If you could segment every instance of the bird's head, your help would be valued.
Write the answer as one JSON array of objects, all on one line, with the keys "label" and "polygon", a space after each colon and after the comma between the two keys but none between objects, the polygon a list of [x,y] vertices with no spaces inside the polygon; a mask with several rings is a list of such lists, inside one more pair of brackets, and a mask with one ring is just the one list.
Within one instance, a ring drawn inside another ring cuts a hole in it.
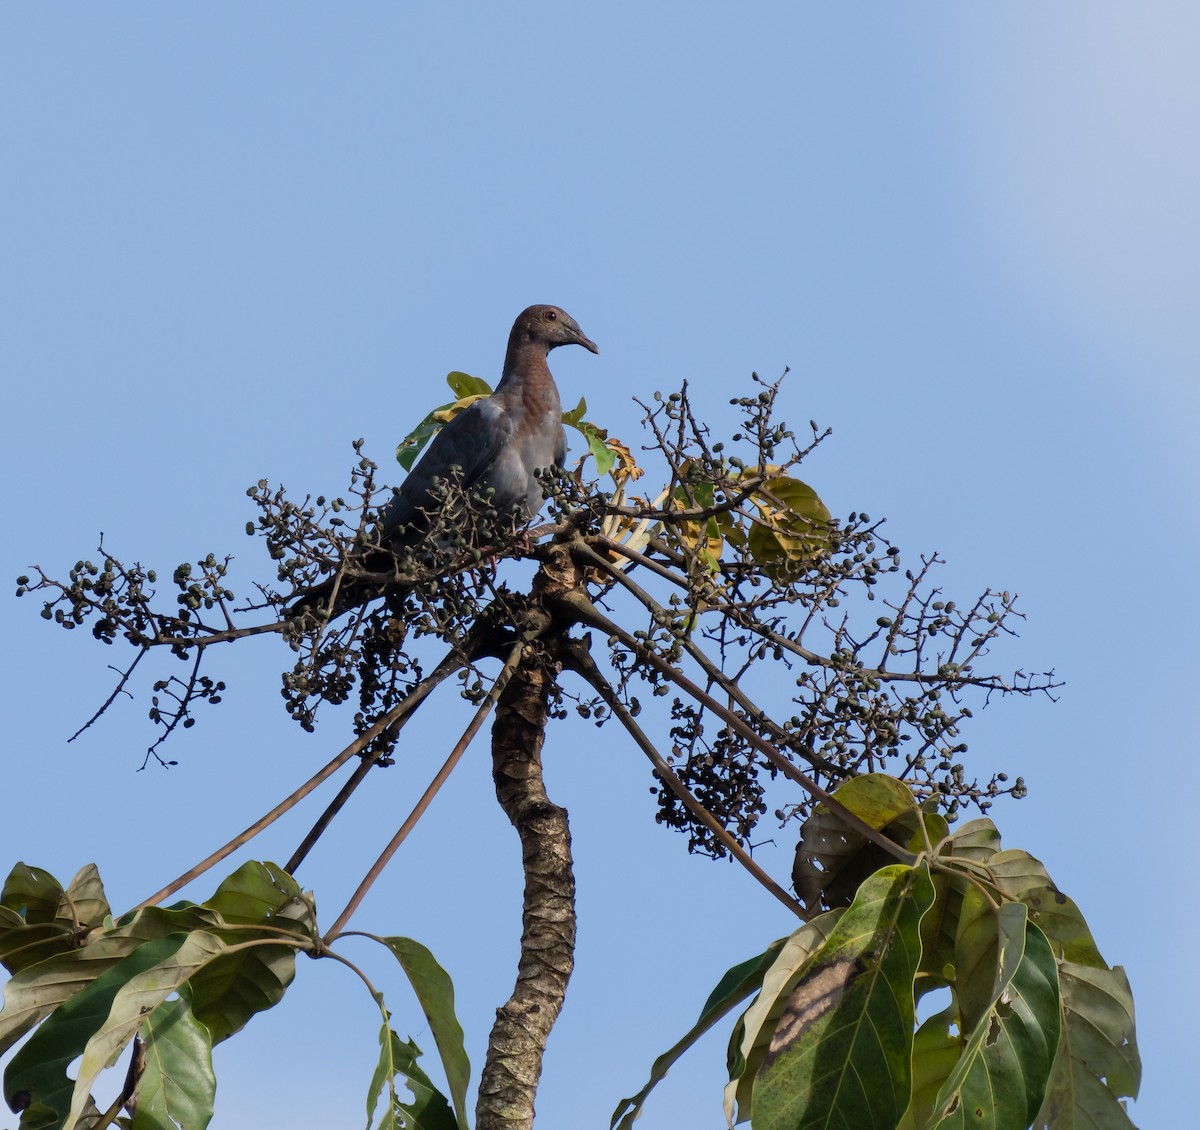
[{"label": "bird's head", "polygon": [[531,342],[544,346],[547,351],[561,345],[578,344],[595,354],[599,353],[598,347],[582,331],[575,319],[560,308],[552,305],[533,305],[524,310],[517,318],[512,331],[512,342]]}]

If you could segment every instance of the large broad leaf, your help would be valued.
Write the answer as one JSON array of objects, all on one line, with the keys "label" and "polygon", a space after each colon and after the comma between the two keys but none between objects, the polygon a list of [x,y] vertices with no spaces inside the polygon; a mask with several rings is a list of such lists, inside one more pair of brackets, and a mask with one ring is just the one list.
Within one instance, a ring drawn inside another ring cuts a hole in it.
[{"label": "large broad leaf", "polygon": [[88,864],[77,873],[65,889],[46,871],[20,862],[11,871],[0,894],[0,964],[13,973],[54,955],[78,946],[89,931],[101,924],[110,911],[95,864]]},{"label": "large broad leaf", "polygon": [[957,1008],[954,1004],[921,1024],[914,1037],[912,1059],[911,1099],[909,1107],[895,1130],[917,1130],[933,1109],[939,1092],[959,1061],[965,1042]]},{"label": "large broad leaf", "polygon": [[76,934],[71,924],[57,921],[27,924],[20,914],[6,907],[0,906],[0,964],[13,974],[56,954],[66,952],[74,947]]},{"label": "large broad leaf", "polygon": [[969,859],[978,862],[985,862],[1001,850],[1001,837],[994,823],[989,818],[983,817],[971,820],[957,827],[947,850],[956,857]]},{"label": "large broad leaf", "polygon": [[438,1049],[458,1121],[465,1128],[467,1124],[466,1097],[471,1069],[464,1045],[463,1031],[455,1013],[453,984],[449,976],[426,947],[406,937],[390,936],[377,939],[391,951],[400,963],[410,982],[428,1022]]},{"label": "large broad leaf", "polygon": [[133,953],[146,942],[195,929],[204,929],[220,924],[219,916],[196,907],[168,909],[148,907],[101,935],[84,947],[63,952],[21,970],[4,986],[4,1006],[0,1014],[0,1055],[9,1048],[44,1017],[85,988],[107,970]]},{"label": "large broad leaf", "polygon": [[1105,963],[1077,905],[1056,887],[1041,862],[1023,850],[1005,850],[988,859],[988,869],[998,886],[1007,894],[1028,906],[1030,917],[1048,938],[1057,956],[1070,962],[1104,968]]},{"label": "large broad leaf", "polygon": [[305,911],[284,913],[302,901],[301,889],[292,876],[277,865],[267,862],[249,861],[222,881],[215,892],[202,905],[220,914],[227,923],[264,923],[278,915],[283,915],[289,924],[306,917]]},{"label": "large broad leaf", "polygon": [[[31,1108],[22,1125],[74,1125],[87,1107],[92,1082],[142,1026],[146,1026],[148,1049],[162,1071],[150,1077],[148,1101],[141,1125],[154,1126],[178,1107],[184,1125],[199,1124],[198,1112],[211,1105],[203,1079],[172,1089],[170,1063],[204,1073],[210,1029],[218,1039],[239,1028],[251,1014],[277,1001],[294,972],[294,952],[312,943],[312,906],[289,876],[273,865],[253,863],[242,867],[220,885],[209,906],[148,907],[104,929],[93,929],[86,945],[60,952],[21,969],[4,988],[5,1007],[0,1013],[0,1051],[10,1046],[42,1020],[41,1026],[15,1058],[6,1077],[6,1094]],[[94,868],[84,868],[60,895],[56,914],[70,914],[76,938],[88,919],[108,909]],[[15,908],[8,911],[48,917],[54,894],[53,881],[28,868],[10,888]],[[195,993],[186,993],[187,1008],[164,1001],[191,980]],[[64,1070],[82,1051],[82,1066],[73,1085]],[[183,1050],[172,1045],[167,1033],[176,1033]]]},{"label": "large broad leaf", "polygon": [[486,381],[462,372],[452,371],[446,377],[447,382],[456,397],[455,401],[439,406],[428,413],[406,436],[396,448],[396,459],[406,471],[411,470],[422,450],[432,438],[446,423],[476,400],[491,394],[492,388]]},{"label": "large broad leaf", "polygon": [[90,862],[80,869],[67,886],[59,913],[60,917],[69,917],[76,922],[81,929],[89,929],[101,925],[111,912],[96,865]]},{"label": "large broad leaf", "polygon": [[[964,894],[970,886],[969,874],[985,872],[965,865],[959,875],[940,870],[934,874],[935,902],[921,924],[922,950],[921,975],[918,979],[917,990],[918,999],[926,992],[955,981],[955,949]],[[937,854],[943,863],[953,867],[960,862],[983,864],[1000,850],[1000,836],[991,820],[981,818],[961,825],[951,837],[940,844]]]},{"label": "large broad leaf", "polygon": [[994,1004],[1004,987],[1003,970],[1014,972],[1025,949],[1027,910],[1021,903],[1009,902],[997,906],[975,886],[969,886],[963,894],[954,952],[956,998],[963,1030],[971,1032]]},{"label": "large broad leaf", "polygon": [[[296,937],[279,945],[257,945],[231,949],[197,971],[190,981],[193,1014],[208,1028],[214,1045],[240,1030],[253,1015],[276,1005],[294,978],[296,951],[310,940],[313,921],[311,903],[303,897],[293,877],[272,863],[249,862],[227,877],[204,906],[218,913],[233,929],[214,931],[225,940],[260,936],[259,930],[271,928]],[[239,932],[238,927],[247,927],[250,933]]]},{"label": "large broad leaf", "polygon": [[[136,1032],[147,1014],[152,1012],[169,996],[190,980],[195,987],[201,973],[215,962],[247,950],[277,948],[275,931],[268,927],[246,925],[233,928],[232,934],[243,939],[232,943],[213,933],[198,930],[190,933],[178,949],[153,967],[130,977],[116,994],[110,1011],[102,1026],[88,1039],[78,1071],[70,1117],[77,1117],[96,1077],[115,1058]],[[57,1017],[52,1017],[45,1023],[52,1024]]]},{"label": "large broad leaf", "polygon": [[1142,1069],[1135,1041],[1133,999],[1123,970],[1119,966],[1110,970],[1064,962],[1059,967],[1062,1001],[1062,1037],[1044,1102],[1034,1123],[1034,1130],[1132,1130],[1132,1124],[1120,1100],[1137,1094]]},{"label": "large broad leaf", "polygon": [[[793,866],[793,883],[797,893],[807,905],[813,906],[863,850],[869,842],[864,835],[847,827],[840,817],[820,803],[804,823]],[[904,782],[881,773],[871,773],[847,780],[835,791],[835,799],[873,828],[882,829],[904,814],[918,811],[911,790]],[[849,903],[860,882],[879,868],[880,863],[847,884],[841,884],[846,894],[844,902]]]},{"label": "large broad leaf", "polygon": [[191,975],[194,1014],[209,1030],[213,1044],[220,1043],[241,1029],[256,1013],[267,1010],[279,1002],[295,976],[295,959],[298,946],[262,943],[246,948],[239,948],[217,955],[215,959]]},{"label": "large broad leaf", "polygon": [[453,371],[448,373],[446,379],[447,383],[458,399],[462,400],[469,397],[475,398],[490,395],[493,390],[491,385],[485,380],[460,371]]},{"label": "large broad leaf", "polygon": [[65,892],[60,883],[49,873],[39,868],[21,862],[16,864],[5,881],[0,897],[0,905],[17,912],[24,921],[33,924],[55,921]]},{"label": "large broad leaf", "polygon": [[[113,998],[111,1007],[102,1024],[87,1040],[79,1067],[67,1125],[71,1125],[81,1112],[96,1078],[115,1058],[136,1033],[147,1014],[151,1013],[194,974],[230,947],[219,938],[201,930],[187,935],[178,948],[151,967],[128,978]],[[57,1012],[41,1028],[53,1027],[59,1018]]]},{"label": "large broad leaf", "polygon": [[[389,1018],[381,997],[377,997],[384,1016],[380,1037],[380,1056],[369,1088],[367,1100],[367,1130],[374,1124],[374,1114],[386,1083],[387,1089],[387,1103],[378,1123],[378,1130],[466,1130],[466,1122],[458,1123],[446,1097],[434,1085],[416,1062],[422,1053],[414,1041],[401,1041],[389,1025]],[[405,1084],[412,1095],[412,1100],[401,1100],[395,1086],[396,1076],[403,1076]]]},{"label": "large broad leaf", "polygon": [[894,1126],[908,1104],[914,1019],[913,983],[920,959],[919,922],[934,897],[927,866],[890,865],[869,878],[826,942],[813,957],[790,994],[753,1091],[752,1122],[755,1130],[805,1130],[809,1128]]},{"label": "large broad leaf", "polygon": [[813,489],[803,481],[787,476],[779,475],[767,479],[751,498],[759,512],[758,519],[751,525],[747,545],[754,562],[769,576],[778,581],[791,580],[804,572],[814,560],[829,552],[835,540],[835,527],[828,509]]},{"label": "large broad leaf", "polygon": [[670,1068],[699,1038],[761,986],[766,972],[772,965],[788,939],[780,939],[772,944],[761,954],[729,969],[708,997],[697,1021],[681,1039],[654,1061],[648,1082],[636,1095],[621,1100],[613,1114],[610,1125],[613,1130],[630,1130],[635,1120],[640,1116],[645,1100],[659,1081],[666,1076]]},{"label": "large broad leaf", "polygon": [[[67,1068],[85,1049],[92,1036],[104,1026],[117,995],[129,981],[174,956],[185,943],[187,935],[181,933],[143,943],[121,959],[112,963],[56,1009],[12,1059],[5,1073],[4,1086],[5,1099],[12,1109],[27,1111],[22,1123],[56,1128],[75,1123],[67,1120],[77,1084],[67,1076]],[[82,1113],[90,1088],[90,1080],[82,1088],[76,1118]]]},{"label": "large broad leaf", "polygon": [[999,951],[993,1002],[967,1036],[961,1055],[937,1095],[931,1112],[920,1126],[925,1130],[1026,1130],[1042,1102],[1059,1038],[1059,993],[1055,959],[1049,943],[1037,927],[1025,920],[1024,945],[1020,945],[1013,930],[1018,917],[1024,921],[1024,907],[1019,904],[1004,904],[1003,943]]},{"label": "large broad leaf", "polygon": [[145,1020],[139,1032],[145,1046],[145,1066],[136,1090],[136,1111],[131,1130],[204,1130],[212,1118],[216,1087],[216,1078],[212,1066],[211,1043],[208,1031],[192,1014],[185,985],[177,997],[164,1001]]},{"label": "large broad leaf", "polygon": [[753,1088],[757,1074],[766,1057],[779,1020],[788,1003],[793,988],[808,960],[825,944],[844,911],[837,909],[819,915],[798,929],[787,939],[762,978],[762,986],[755,1000],[739,1020],[731,1036],[728,1057],[730,1081],[725,1090],[725,1115],[731,1127],[735,1121],[744,1121],[751,1116]]},{"label": "large broad leaf", "polygon": [[[416,462],[422,450],[446,422],[441,416],[453,407],[462,394],[455,391],[456,401],[441,405],[428,413],[401,441],[397,446],[395,454],[397,460],[406,471],[410,471]],[[453,372],[447,375],[447,381],[453,390],[457,379],[465,377],[469,380],[475,380],[464,374]]]},{"label": "large broad leaf", "polygon": [[451,405],[447,404],[431,412],[416,425],[396,447],[396,458],[405,471],[410,471],[417,460],[420,453],[432,437],[443,426],[436,417],[438,413],[447,410]]}]

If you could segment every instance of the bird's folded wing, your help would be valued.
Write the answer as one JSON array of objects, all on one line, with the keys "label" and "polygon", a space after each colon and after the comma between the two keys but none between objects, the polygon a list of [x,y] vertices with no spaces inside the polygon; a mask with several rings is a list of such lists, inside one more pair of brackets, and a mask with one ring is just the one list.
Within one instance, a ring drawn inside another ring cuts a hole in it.
[{"label": "bird's folded wing", "polygon": [[514,423],[502,404],[494,395],[477,401],[454,418],[437,433],[390,503],[381,512],[381,534],[386,539],[402,528],[424,523],[424,513],[437,507],[434,479],[459,483],[464,490],[471,488],[484,477],[502,448],[512,437]]}]

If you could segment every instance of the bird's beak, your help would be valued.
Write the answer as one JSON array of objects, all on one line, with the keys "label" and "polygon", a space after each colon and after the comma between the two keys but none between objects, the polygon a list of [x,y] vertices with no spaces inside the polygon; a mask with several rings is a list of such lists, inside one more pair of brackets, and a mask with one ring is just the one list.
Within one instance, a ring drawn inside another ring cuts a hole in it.
[{"label": "bird's beak", "polygon": [[598,346],[583,334],[582,331],[576,330],[574,333],[574,341],[594,354],[598,355],[599,351]]}]

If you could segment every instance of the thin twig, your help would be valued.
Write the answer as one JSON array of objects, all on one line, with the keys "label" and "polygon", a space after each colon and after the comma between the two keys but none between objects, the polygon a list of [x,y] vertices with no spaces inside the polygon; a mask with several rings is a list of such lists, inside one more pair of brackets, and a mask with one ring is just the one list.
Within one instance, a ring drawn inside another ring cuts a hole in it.
[{"label": "thin twig", "polygon": [[[139,651],[134,660],[122,674],[117,685],[105,701],[84,724],[77,729],[68,739],[68,743],[72,742],[93,725],[107,710],[122,692],[140,661],[148,653],[149,645],[144,645]],[[120,670],[110,665],[109,670]]]},{"label": "thin twig", "polygon": [[[786,740],[786,736],[742,690],[735,679],[725,674],[694,641],[690,636],[677,637],[681,646],[705,673],[711,685],[717,685],[750,716],[754,717],[772,730],[780,738]],[[581,543],[578,551],[596,567],[606,571],[649,611],[659,624],[671,618],[671,613],[621,570],[615,569],[585,543]],[[837,772],[837,767],[817,754],[801,751],[803,756],[815,767],[830,772]]]}]

